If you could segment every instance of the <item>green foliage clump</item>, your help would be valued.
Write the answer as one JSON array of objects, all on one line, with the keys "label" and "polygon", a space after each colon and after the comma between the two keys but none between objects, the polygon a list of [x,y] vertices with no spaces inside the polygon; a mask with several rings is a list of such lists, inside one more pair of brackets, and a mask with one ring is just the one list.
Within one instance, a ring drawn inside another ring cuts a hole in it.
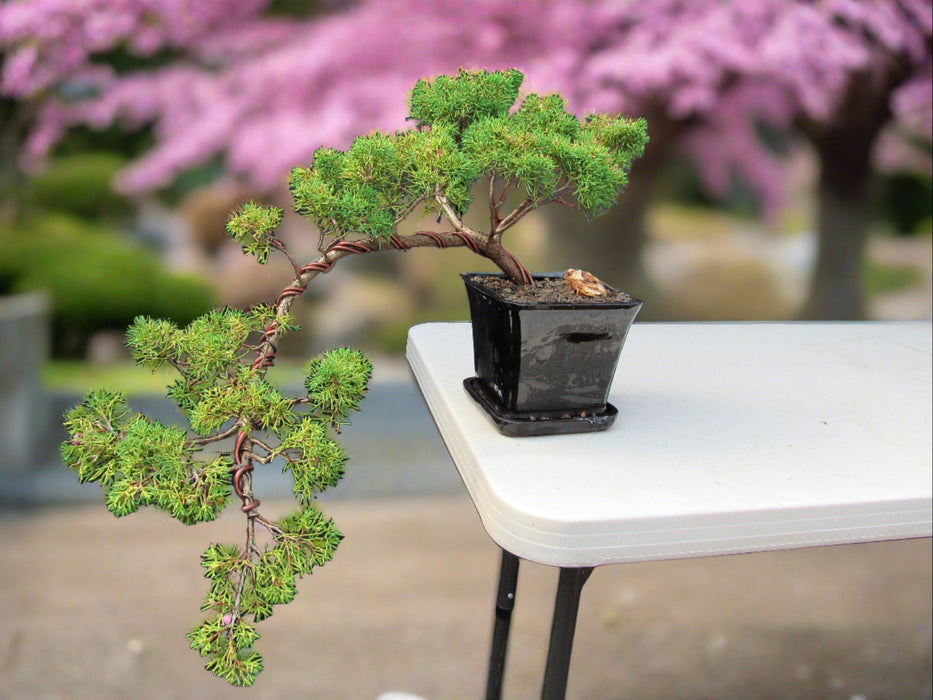
[{"label": "green foliage clump", "polygon": [[[69,439],[62,444],[63,461],[84,482],[97,482],[104,490],[106,507],[118,518],[151,504],[187,525],[216,518],[236,492],[248,517],[248,541],[244,547],[214,544],[201,557],[210,586],[202,610],[210,614],[188,635],[192,648],[207,658],[206,669],[237,686],[251,685],[263,667],[261,655],[252,648],[259,637],[255,624],[272,615],[273,606],[290,602],[296,593],[296,580],[331,559],[342,536],[316,505],[317,494],[339,483],[347,457],[333,435],[364,397],[373,367],[358,350],[338,348],[307,364],[306,396],[286,397],[265,378],[264,365],[252,359],[272,328],[294,328],[286,312],[261,305],[249,310],[213,309],[182,328],[167,320],[138,316],[127,332],[127,343],[137,363],[150,369],[174,368],[180,375],[168,392],[188,418],[195,436],[132,412],[121,394],[95,390],[65,416]],[[248,475],[254,464],[267,464],[278,458],[292,475],[300,510],[276,522],[258,514]],[[206,447],[237,436],[233,453],[206,453]],[[258,524],[271,534],[271,544],[262,546],[254,534]]]},{"label": "green foliage clump", "polygon": [[274,232],[282,221],[283,211],[277,207],[261,205],[254,202],[246,202],[241,207],[229,220],[226,227],[228,234],[243,246],[243,253],[255,256],[261,265],[267,262],[270,249],[273,244]]},{"label": "green foliage clump", "polygon": [[279,447],[280,453],[286,455],[286,463],[283,471],[291,470],[294,480],[293,492],[301,504],[310,504],[317,494],[335,485],[343,477],[346,460],[346,455],[339,443],[331,438],[324,423],[318,420],[305,418],[282,440]]},{"label": "green foliage clump", "polygon": [[627,184],[627,175],[631,161],[642,154],[647,139],[644,119],[613,118],[603,115],[586,120],[583,124],[566,111],[563,99],[557,95],[540,96],[530,94],[514,114],[479,120],[463,131],[463,148],[484,174],[492,174],[516,182],[534,203],[544,203],[552,199],[557,191],[564,189],[575,198],[580,208],[590,215],[598,215],[613,205],[618,194]]},{"label": "green foliage clump", "polygon": [[71,438],[62,444],[62,460],[84,482],[97,482],[104,488],[106,507],[117,517],[125,516],[146,505],[152,505],[167,511],[174,517],[187,524],[215,519],[227,502],[231,493],[229,480],[230,460],[224,456],[205,461],[194,459],[192,445],[187,442],[184,431],[163,425],[129,409],[122,394],[95,390],[88,394],[82,403],[67,413],[65,426]]},{"label": "green foliage clump", "polygon": [[326,518],[317,508],[310,505],[270,525],[273,540],[256,558],[251,559],[234,545],[211,544],[202,555],[202,567],[210,585],[202,606],[202,611],[213,613],[187,634],[190,646],[202,656],[208,658],[207,669],[236,686],[250,686],[263,667],[262,656],[252,648],[259,636],[254,624],[272,616],[273,606],[290,603],[296,593],[296,579],[302,577],[331,559],[342,537],[331,519]]},{"label": "green foliage clump", "polygon": [[520,71],[513,69],[495,72],[479,71],[469,71],[461,69],[455,77],[439,76],[432,80],[418,80],[409,97],[409,117],[423,125],[434,126],[441,124],[451,125],[458,131],[462,131],[467,125],[486,118],[500,118],[505,116],[517,99],[524,76]]},{"label": "green foliage clump", "polygon": [[355,410],[365,391],[372,374],[372,366],[369,360],[358,350],[351,348],[339,348],[307,364],[305,368],[305,383],[311,407],[335,427],[345,423],[351,411]]},{"label": "green foliage clump", "polygon": [[340,239],[354,233],[360,233],[370,237],[388,239],[414,206],[440,189],[444,191],[459,210],[465,210],[472,198],[471,188],[480,173],[458,148],[451,129],[439,128],[429,132],[411,131],[396,135],[373,134],[357,138],[348,150],[321,149],[316,152],[313,166],[291,170],[290,187],[296,211],[315,220],[322,234]]},{"label": "green foliage clump", "polygon": [[625,187],[631,162],[642,154],[647,141],[645,120],[594,114],[582,122],[567,110],[560,95],[528,95],[513,112],[523,77],[518,70],[495,72],[461,70],[455,77],[444,76],[417,82],[410,96],[410,118],[418,123],[417,129],[389,134],[374,134],[358,137],[347,151],[318,149],[310,166],[292,170],[290,185],[296,211],[313,219],[323,234],[342,239],[354,233],[387,240],[416,205],[423,204],[426,212],[436,211],[442,197],[459,216],[471,205],[473,186],[480,177],[491,176],[523,189],[532,208],[554,201],[571,202],[592,217],[606,211]]},{"label": "green foliage clump", "polygon": [[[248,431],[254,426],[264,430],[278,430],[291,420],[290,413],[295,401],[283,397],[248,360],[250,351],[249,338],[261,332],[268,322],[269,308],[261,306],[247,311],[228,308],[215,309],[201,316],[182,329],[162,319],[138,317],[127,331],[127,344],[136,362],[154,371],[169,366],[176,367],[180,375],[169,389],[168,395],[186,415],[194,432],[206,436],[235,419]],[[294,327],[284,315],[281,324],[286,327]]]}]

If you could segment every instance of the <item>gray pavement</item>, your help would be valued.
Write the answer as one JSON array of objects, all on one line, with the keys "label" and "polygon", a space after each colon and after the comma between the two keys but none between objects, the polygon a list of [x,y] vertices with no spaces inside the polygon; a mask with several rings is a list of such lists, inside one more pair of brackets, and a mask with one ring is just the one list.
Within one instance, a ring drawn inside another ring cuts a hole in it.
[{"label": "gray pavement", "polygon": [[[211,541],[238,541],[243,529],[235,512],[215,523],[187,528],[152,510],[116,521],[99,505],[0,510],[0,700],[156,698],[287,698],[373,700],[389,690],[403,690],[431,700],[482,698],[498,553],[484,533],[470,502],[463,495],[333,501],[326,506],[346,535],[334,561],[300,583],[298,598],[259,626],[266,669],[251,691],[230,688],[204,671],[197,655],[188,649],[183,635],[196,621],[204,586],[198,554]],[[596,570],[584,589],[567,697],[586,700],[649,699],[775,698],[868,700],[930,698],[931,683],[931,552],[929,539],[607,567]],[[557,572],[550,567],[522,564],[506,676],[505,699],[538,696]],[[268,502],[263,505],[273,514],[286,502]]]},{"label": "gray pavement", "polygon": [[[352,425],[345,428],[340,440],[350,458],[347,474],[338,486],[325,494],[325,500],[434,495],[460,493],[461,483],[419,391],[407,369],[398,363],[381,362],[361,411],[353,416]],[[44,455],[32,469],[13,472],[0,470],[0,506],[21,506],[98,502],[101,492],[96,485],[82,485],[62,465],[57,453],[58,445],[67,437],[58,417],[82,399],[79,393],[58,392],[47,396],[47,411],[53,418],[46,436]],[[132,408],[166,424],[182,425],[182,417],[173,403],[161,395],[132,396],[127,400]],[[274,463],[254,473],[258,489],[267,496],[291,497],[291,476],[281,474],[281,465]]]},{"label": "gray pavement", "polygon": [[[266,669],[252,690],[233,689],[208,674],[183,637],[196,620],[205,585],[199,564],[200,552],[211,542],[240,540],[243,528],[235,508],[217,522],[188,528],[150,509],[116,521],[103,507],[98,487],[78,484],[51,456],[42,469],[0,480],[0,700],[163,698],[288,698],[374,700],[387,691],[406,691],[431,700],[482,698],[499,552],[485,534],[415,388],[403,375],[376,382],[363,411],[344,436],[351,460],[347,477],[324,504],[346,536],[334,561],[300,583],[298,598],[259,626]],[[931,697],[931,541],[927,539],[598,568],[584,589],[567,697],[579,700],[676,699],[920,700]],[[558,572],[547,567],[522,563],[503,697],[518,700],[538,697]],[[264,511],[273,516],[290,507],[287,481],[273,470],[256,479]]]}]

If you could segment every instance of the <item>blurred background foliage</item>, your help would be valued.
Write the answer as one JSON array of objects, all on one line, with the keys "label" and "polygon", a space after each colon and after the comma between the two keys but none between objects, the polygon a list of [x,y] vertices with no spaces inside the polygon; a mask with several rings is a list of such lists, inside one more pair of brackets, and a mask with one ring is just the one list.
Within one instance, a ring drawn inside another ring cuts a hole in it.
[{"label": "blurred background foliage", "polygon": [[171,272],[157,249],[147,243],[133,230],[134,202],[116,191],[113,185],[115,176],[147,139],[144,134],[125,135],[116,130],[100,133],[77,130],[58,146],[56,156],[22,182],[17,216],[0,227],[0,295],[42,291],[50,297],[52,353],[59,358],[85,358],[93,338],[102,333],[122,333],[137,315],[164,317],[185,325],[219,301],[212,284],[199,275]]},{"label": "blurred background foliage", "polygon": [[199,277],[169,272],[156,254],[118,229],[99,222],[88,222],[73,213],[58,211],[34,212],[15,225],[7,227],[0,238],[0,293],[46,292],[51,299],[53,352],[60,357],[84,357],[93,336],[104,331],[123,331],[136,315],[164,317],[186,324],[215,304],[216,296],[210,285]]},{"label": "blurred background foliage", "polygon": [[[645,320],[744,320],[813,317],[928,318],[933,188],[928,94],[916,79],[931,70],[930,2],[899,0],[885,9],[830,10],[830,3],[697,3],[686,10],[671,0],[640,0],[627,3],[530,0],[431,3],[409,0],[389,9],[376,2],[262,0],[155,3],[145,12],[131,0],[96,0],[80,15],[61,3],[20,0],[0,7],[0,295],[43,289],[52,298],[54,351],[59,358],[86,358],[98,337],[119,334],[136,314],[166,317],[183,324],[217,303],[238,306],[270,300],[290,277],[284,260],[259,270],[222,235],[227,212],[248,197],[289,206],[284,186],[288,166],[303,164],[318,145],[346,147],[355,133],[404,127],[405,93],[417,78],[466,66],[517,66],[526,73],[528,91],[561,90],[581,114],[589,108],[647,114],[652,142],[617,210],[589,224],[572,212],[542,212],[511,234],[511,244],[531,267],[542,271],[580,265],[646,299]],[[413,322],[467,318],[458,272],[478,267],[474,255],[414,251],[344,264],[311,289],[300,320],[307,332],[284,349],[303,356],[335,343],[357,343],[380,352],[400,353]],[[865,229],[864,240],[830,239],[827,154],[839,153],[832,134],[850,135],[849,150],[872,147],[871,165],[842,182],[850,191],[833,220]],[[777,28],[798,22],[801,8],[844,56],[834,69],[848,81],[837,85],[823,76],[804,33],[779,40]],[[315,252],[317,233],[296,217],[287,217],[281,235],[300,258]],[[821,266],[836,270],[846,258],[843,277],[821,295],[847,297],[838,305],[812,306]],[[813,74],[780,85],[757,54],[780,54],[788,73]],[[657,53],[623,71],[635,43],[657,41]],[[727,35],[701,36],[703,22],[745,19]],[[638,19],[652,16],[671,22],[666,43]],[[745,59],[706,55],[719,43]],[[754,92],[769,79],[767,96]]]}]

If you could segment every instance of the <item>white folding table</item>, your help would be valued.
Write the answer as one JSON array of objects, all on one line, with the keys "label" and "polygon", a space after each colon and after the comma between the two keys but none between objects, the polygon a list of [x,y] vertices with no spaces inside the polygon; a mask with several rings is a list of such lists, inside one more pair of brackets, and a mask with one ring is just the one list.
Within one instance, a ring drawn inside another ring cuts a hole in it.
[{"label": "white folding table", "polygon": [[472,376],[472,339],[467,323],[430,323],[409,331],[407,358],[436,423],[488,534],[503,550],[486,697],[499,698],[519,558],[561,568],[542,698],[564,697],[580,592],[592,569],[599,565],[930,536],[933,468],[933,380],[930,323],[637,323],[630,332],[609,398],[620,414],[609,430],[599,433],[522,438],[503,437],[463,389],[463,379]]}]

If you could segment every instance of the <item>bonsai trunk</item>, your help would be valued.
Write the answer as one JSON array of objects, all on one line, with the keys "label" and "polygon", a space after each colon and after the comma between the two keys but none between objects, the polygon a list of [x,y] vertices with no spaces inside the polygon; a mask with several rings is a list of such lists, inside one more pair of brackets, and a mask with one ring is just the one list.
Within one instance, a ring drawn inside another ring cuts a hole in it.
[{"label": "bonsai trunk", "polygon": [[519,285],[533,284],[533,279],[528,271],[517,259],[510,251],[497,241],[490,241],[486,245],[481,254],[491,260],[505,275],[512,282]]}]

